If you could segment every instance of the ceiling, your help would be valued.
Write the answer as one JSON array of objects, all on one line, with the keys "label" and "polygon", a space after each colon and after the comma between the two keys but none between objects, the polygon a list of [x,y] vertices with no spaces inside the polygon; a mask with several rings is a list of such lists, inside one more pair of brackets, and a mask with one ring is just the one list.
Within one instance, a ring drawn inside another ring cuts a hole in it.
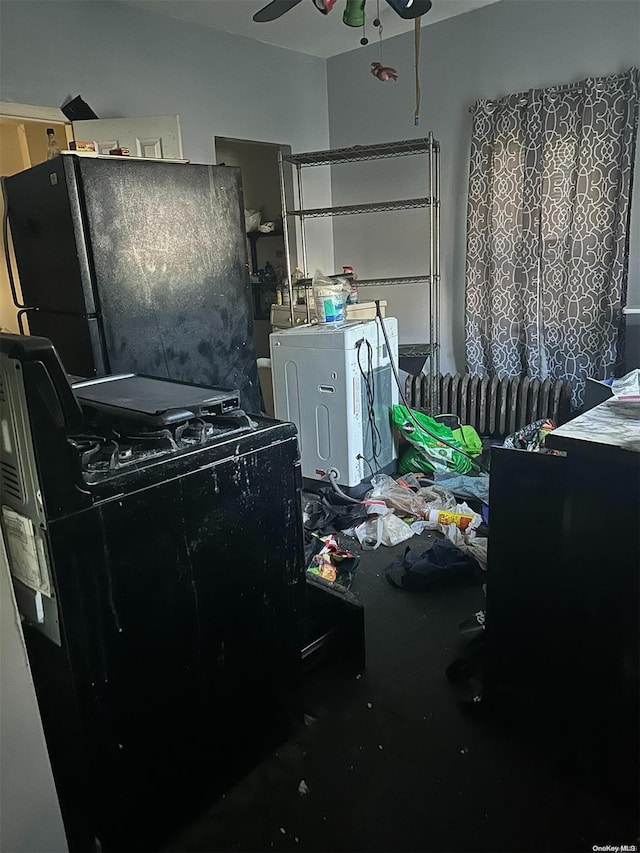
[{"label": "ceiling", "polygon": [[[129,5],[182,20],[245,36],[259,41],[323,58],[327,58],[359,48],[363,30],[348,27],[342,23],[344,0],[339,0],[329,14],[325,16],[318,11],[310,0],[302,0],[296,7],[274,22],[257,24],[252,21],[252,15],[266,4],[269,0],[123,0]],[[471,11],[499,0],[433,0],[432,8],[422,21],[423,25],[429,25],[448,18]],[[414,22],[401,19],[384,0],[379,0],[384,39],[413,30]],[[376,17],[376,0],[367,0],[365,10],[370,22]],[[371,43],[379,37],[376,30],[368,23],[365,32]]]}]

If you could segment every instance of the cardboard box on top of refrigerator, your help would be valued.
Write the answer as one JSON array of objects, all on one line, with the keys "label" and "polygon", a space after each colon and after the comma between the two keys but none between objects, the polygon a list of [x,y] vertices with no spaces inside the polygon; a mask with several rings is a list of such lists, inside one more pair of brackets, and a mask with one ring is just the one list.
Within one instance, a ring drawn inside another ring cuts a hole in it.
[{"label": "cardboard box on top of refrigerator", "polygon": [[95,152],[95,143],[88,141],[74,140],[69,143],[70,150],[80,152]]}]

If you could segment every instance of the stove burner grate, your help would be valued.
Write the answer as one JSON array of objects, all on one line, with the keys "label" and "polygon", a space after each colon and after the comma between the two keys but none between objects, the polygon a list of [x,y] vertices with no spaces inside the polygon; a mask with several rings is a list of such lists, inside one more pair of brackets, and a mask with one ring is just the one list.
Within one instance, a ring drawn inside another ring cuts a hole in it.
[{"label": "stove burner grate", "polygon": [[121,427],[102,428],[102,434],[76,436],[69,440],[77,453],[85,480],[91,482],[116,473],[121,470],[152,459],[207,444],[219,437],[246,431],[256,426],[245,413],[239,411],[225,416],[209,416],[194,418],[168,428],[131,433]]}]

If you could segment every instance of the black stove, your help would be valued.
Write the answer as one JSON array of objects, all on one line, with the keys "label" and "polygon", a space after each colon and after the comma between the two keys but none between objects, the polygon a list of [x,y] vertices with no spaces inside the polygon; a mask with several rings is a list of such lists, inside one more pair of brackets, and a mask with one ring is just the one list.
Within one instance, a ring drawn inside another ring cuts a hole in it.
[{"label": "black stove", "polygon": [[[144,392],[136,396],[137,377],[104,378],[99,387],[69,382],[48,340],[0,334],[0,398],[10,411],[0,448],[0,486],[11,524],[33,538],[42,577],[12,574],[51,761],[71,851],[95,849],[97,838],[103,851],[159,849],[192,811],[223,789],[238,771],[238,755],[260,750],[282,704],[283,688],[294,686],[299,675],[305,600],[300,464],[295,426],[239,411],[235,393],[140,377]],[[5,540],[13,534],[3,519]]]}]

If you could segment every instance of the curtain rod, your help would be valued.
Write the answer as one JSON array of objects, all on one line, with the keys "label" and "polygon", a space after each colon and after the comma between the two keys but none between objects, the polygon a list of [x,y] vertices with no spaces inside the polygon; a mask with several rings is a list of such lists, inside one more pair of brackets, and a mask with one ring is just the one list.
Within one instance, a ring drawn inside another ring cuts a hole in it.
[{"label": "curtain rod", "polygon": [[516,105],[520,106],[524,106],[535,96],[546,92],[562,94],[579,90],[590,84],[597,84],[601,81],[609,82],[618,80],[629,75],[635,76],[637,81],[638,71],[637,67],[632,67],[627,72],[602,78],[587,78],[575,83],[570,83],[537,89],[533,89],[526,92],[507,95],[495,100],[487,99],[480,99],[468,108],[468,112],[472,113],[479,109],[489,109],[495,110],[498,106],[514,99],[518,99]]}]

